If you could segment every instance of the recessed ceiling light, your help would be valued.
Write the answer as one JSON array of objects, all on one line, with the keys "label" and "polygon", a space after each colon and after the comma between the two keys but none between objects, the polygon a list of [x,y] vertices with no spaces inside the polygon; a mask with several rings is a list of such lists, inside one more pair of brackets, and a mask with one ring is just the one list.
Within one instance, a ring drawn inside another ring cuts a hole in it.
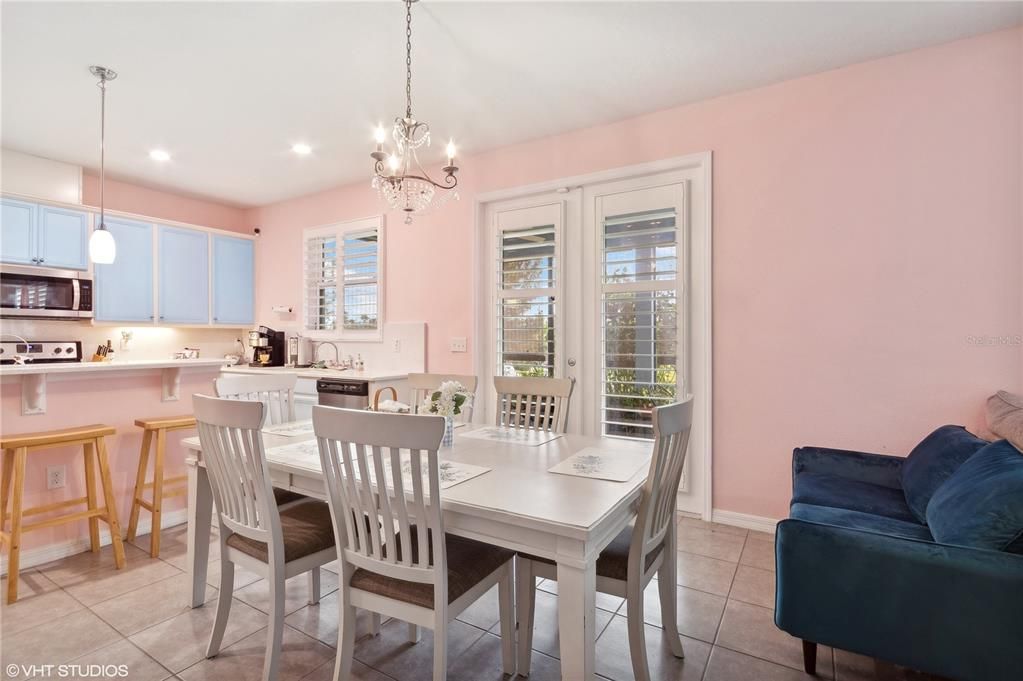
[{"label": "recessed ceiling light", "polygon": [[168,151],[160,149],[154,149],[149,152],[150,158],[155,161],[164,162],[169,161],[171,157]]},{"label": "recessed ceiling light", "polygon": [[297,143],[292,146],[292,151],[297,154],[302,155],[307,155],[311,153],[312,149],[308,144],[302,143]]}]

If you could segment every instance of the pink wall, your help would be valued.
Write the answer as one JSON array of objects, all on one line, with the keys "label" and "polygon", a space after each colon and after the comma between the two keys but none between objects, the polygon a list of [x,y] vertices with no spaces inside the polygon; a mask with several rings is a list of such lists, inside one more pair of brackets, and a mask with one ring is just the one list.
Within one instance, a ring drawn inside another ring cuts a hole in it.
[{"label": "pink wall", "polygon": [[[106,182],[106,206],[111,209],[134,213],[151,217],[240,232],[247,232],[244,209],[209,201],[193,198],[109,179]],[[94,175],[83,174],[83,202],[87,205],[98,206],[100,198],[99,177]]]},{"label": "pink wall", "polygon": [[[193,372],[181,372],[180,401],[162,402],[161,372],[155,369],[142,374],[131,372],[111,372],[102,378],[103,399],[96,399],[100,379],[82,374],[80,378],[61,377],[47,382],[47,411],[45,415],[22,416],[20,386],[15,379],[5,379],[0,392],[0,412],[3,416],[3,433],[26,433],[96,423],[114,426],[119,432],[106,440],[119,521],[126,531],[139,458],[142,430],[134,425],[134,419],[192,413],[191,396],[198,392],[210,394],[217,369],[213,368]],[[26,476],[24,507],[29,507],[78,498],[85,495],[83,457],[80,447],[30,452]],[[30,532],[24,535],[22,550],[30,551],[34,548],[88,537],[87,522],[78,522]],[[179,445],[181,438],[197,435],[193,430],[168,433],[168,450],[165,473],[168,477],[185,473],[184,452]],[[67,485],[63,489],[48,491],[46,484],[46,466],[67,465]],[[185,497],[175,497],[164,502],[164,514],[184,507]],[[148,517],[148,512],[142,511],[142,518]]]},{"label": "pink wall", "polygon": [[[1023,103],[1023,27],[856,65],[675,109],[491,151],[462,160],[461,201],[406,227],[398,215],[388,215],[387,317],[396,321],[425,320],[429,325],[428,367],[435,371],[472,371],[472,356],[447,352],[448,336],[473,336],[472,283],[472,200],[479,193],[707,150],[714,153],[714,508],[772,517],[787,515],[791,448],[808,443],[904,454],[931,428],[944,423],[979,424],[983,398],[998,388],[1020,389],[1023,384],[1023,347],[972,345],[968,336],[1023,334],[1023,204],[1021,174]],[[269,304],[300,303],[301,229],[381,212],[367,181],[248,211],[247,223],[264,228],[257,250],[257,315],[270,324]]]}]

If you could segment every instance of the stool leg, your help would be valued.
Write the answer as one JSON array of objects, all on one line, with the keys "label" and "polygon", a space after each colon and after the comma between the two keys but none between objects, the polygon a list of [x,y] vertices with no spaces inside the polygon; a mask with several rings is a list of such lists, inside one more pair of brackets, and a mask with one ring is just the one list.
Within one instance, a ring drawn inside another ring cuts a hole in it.
[{"label": "stool leg", "polygon": [[12,604],[17,601],[19,570],[20,548],[22,521],[22,504],[27,451],[26,447],[15,450],[13,457],[13,481],[10,542],[9,547],[7,603]]},{"label": "stool leg", "polygon": [[[98,508],[95,474],[95,450],[92,442],[88,442],[83,445],[84,455],[85,479],[87,498],[87,507],[90,511]],[[100,551],[99,517],[90,517],[89,522],[89,530],[91,551],[96,552]]]},{"label": "stool leg", "polygon": [[105,438],[101,437],[96,439],[96,446],[100,471],[100,476],[103,486],[105,505],[105,514],[109,527],[117,570],[123,568],[125,564],[125,553],[119,524],[117,518],[117,509],[110,474],[107,452],[105,445]]},{"label": "stool leg", "polygon": [[9,498],[11,480],[13,475],[14,457],[14,451],[5,449],[0,454],[2,457],[2,472],[0,472],[0,532],[1,534],[6,526],[7,508],[7,502]]},{"label": "stool leg", "polygon": [[139,502],[143,500],[144,490],[148,467],[148,462],[153,431],[145,430],[143,436],[140,452],[139,464],[134,491],[126,540],[130,542],[134,541],[136,537],[139,518],[141,507]]},{"label": "stool leg", "polygon": [[161,428],[157,432],[156,455],[154,465],[153,503],[152,518],[151,545],[151,557],[159,558],[162,521],[162,510],[166,438],[166,430]]}]

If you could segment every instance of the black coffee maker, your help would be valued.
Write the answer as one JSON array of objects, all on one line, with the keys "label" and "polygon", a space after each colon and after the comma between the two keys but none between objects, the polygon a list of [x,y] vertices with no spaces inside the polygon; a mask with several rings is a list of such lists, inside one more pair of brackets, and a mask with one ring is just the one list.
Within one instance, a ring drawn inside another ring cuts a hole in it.
[{"label": "black coffee maker", "polygon": [[261,325],[258,329],[249,332],[249,344],[253,351],[252,360],[248,365],[256,367],[271,367],[284,366],[286,361],[286,343],[285,332],[274,330]]}]

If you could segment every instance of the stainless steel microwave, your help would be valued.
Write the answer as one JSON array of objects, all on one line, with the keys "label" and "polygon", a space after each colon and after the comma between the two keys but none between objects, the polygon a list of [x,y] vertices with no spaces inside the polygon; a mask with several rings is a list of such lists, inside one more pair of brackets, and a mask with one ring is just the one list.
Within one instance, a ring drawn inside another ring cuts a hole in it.
[{"label": "stainless steel microwave", "polygon": [[71,320],[93,318],[93,281],[88,273],[71,270],[3,265],[0,269],[0,317],[12,318],[65,319]]}]

